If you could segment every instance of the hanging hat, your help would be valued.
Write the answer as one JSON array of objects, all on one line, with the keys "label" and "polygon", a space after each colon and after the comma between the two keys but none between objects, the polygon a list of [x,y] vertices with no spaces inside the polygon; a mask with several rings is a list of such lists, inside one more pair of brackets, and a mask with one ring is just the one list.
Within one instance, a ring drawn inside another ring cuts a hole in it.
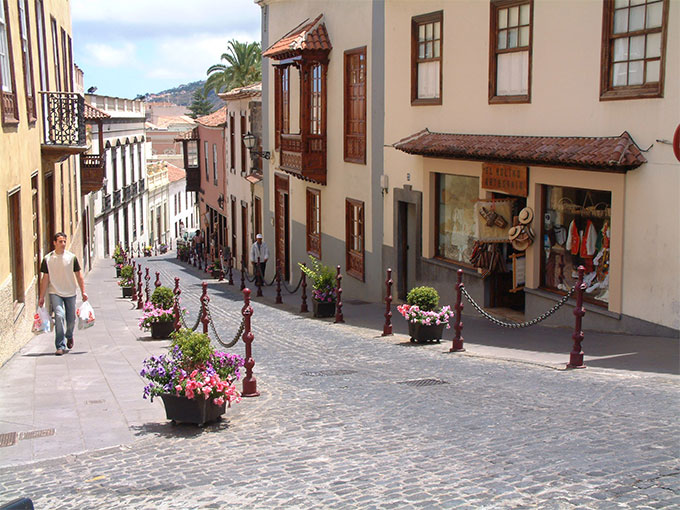
[{"label": "hanging hat", "polygon": [[521,227],[519,226],[514,226],[508,230],[508,237],[510,241],[513,241],[520,235],[521,231]]},{"label": "hanging hat", "polygon": [[534,214],[532,209],[528,207],[524,207],[520,212],[518,218],[519,222],[524,225],[530,224],[533,220]]},{"label": "hanging hat", "polygon": [[520,251],[525,251],[532,243],[532,242],[528,237],[526,235],[524,239],[516,239],[512,241],[512,245],[515,250]]}]

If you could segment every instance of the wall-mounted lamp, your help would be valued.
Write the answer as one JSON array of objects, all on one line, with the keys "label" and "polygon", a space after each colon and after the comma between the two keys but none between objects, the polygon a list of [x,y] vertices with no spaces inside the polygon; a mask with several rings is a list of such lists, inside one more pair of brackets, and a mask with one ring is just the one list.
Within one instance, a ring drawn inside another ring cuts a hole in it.
[{"label": "wall-mounted lamp", "polygon": [[219,209],[224,209],[224,202],[225,200],[223,195],[221,194],[220,194],[217,200],[218,206],[221,208]]},{"label": "wall-mounted lamp", "polygon": [[380,181],[381,191],[383,196],[388,193],[389,187],[389,179],[387,174],[382,174],[380,177]]},{"label": "wall-mounted lamp", "polygon": [[268,160],[272,157],[269,151],[260,152],[252,149],[255,147],[256,140],[256,136],[249,132],[243,135],[243,142],[246,147],[252,155],[260,156],[262,158]]}]

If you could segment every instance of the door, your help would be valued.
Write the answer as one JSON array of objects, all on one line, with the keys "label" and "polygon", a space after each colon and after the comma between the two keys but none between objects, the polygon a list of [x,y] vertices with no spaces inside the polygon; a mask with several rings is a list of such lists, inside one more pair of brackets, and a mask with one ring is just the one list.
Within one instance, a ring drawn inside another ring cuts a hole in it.
[{"label": "door", "polygon": [[54,173],[50,173],[44,176],[44,227],[45,236],[44,240],[45,244],[45,253],[52,251],[53,247],[52,243],[55,232],[55,211],[54,188]]},{"label": "door", "polygon": [[288,201],[289,195],[289,182],[288,178],[280,175],[275,175],[275,238],[276,264],[283,272],[283,276],[287,281],[289,278],[288,257],[289,247],[289,205]]},{"label": "door", "polygon": [[416,233],[415,225],[416,219],[416,205],[407,202],[399,201],[398,206],[397,245],[397,297],[405,301],[410,288],[414,286],[415,279]]}]

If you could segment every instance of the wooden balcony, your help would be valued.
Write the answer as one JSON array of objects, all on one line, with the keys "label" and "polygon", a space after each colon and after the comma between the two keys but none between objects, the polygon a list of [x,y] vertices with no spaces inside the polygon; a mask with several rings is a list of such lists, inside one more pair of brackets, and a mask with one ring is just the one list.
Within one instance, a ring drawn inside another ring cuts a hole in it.
[{"label": "wooden balcony", "polygon": [[42,153],[44,157],[53,162],[64,161],[69,155],[84,153],[87,149],[86,142],[84,112],[84,97],[78,93],[62,92],[41,92],[42,115],[43,125]]},{"label": "wooden balcony", "polygon": [[112,199],[111,194],[104,194],[102,198],[102,212],[105,212],[110,210],[112,206]]},{"label": "wooden balcony", "polygon": [[197,168],[186,168],[186,192],[197,192],[201,191],[200,186],[201,179],[200,176],[200,168],[196,167]]},{"label": "wooden balcony", "polygon": [[97,191],[102,188],[105,175],[105,161],[103,156],[95,154],[81,154],[80,158],[81,186],[81,195],[85,195],[90,192]]},{"label": "wooden balcony", "polygon": [[302,134],[285,134],[281,133],[281,139],[280,168],[285,171],[302,179],[326,185],[326,140],[324,135]]}]

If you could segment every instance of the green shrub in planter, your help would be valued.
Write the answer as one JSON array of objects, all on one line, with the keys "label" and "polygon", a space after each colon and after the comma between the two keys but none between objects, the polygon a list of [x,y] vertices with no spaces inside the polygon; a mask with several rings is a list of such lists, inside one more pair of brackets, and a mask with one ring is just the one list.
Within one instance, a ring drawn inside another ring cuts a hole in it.
[{"label": "green shrub in planter", "polygon": [[415,305],[419,307],[422,311],[433,311],[438,306],[439,300],[438,292],[433,287],[425,286],[412,288],[407,295],[407,303],[412,306]]},{"label": "green shrub in planter", "polygon": [[157,308],[161,308],[165,310],[168,310],[172,308],[174,304],[175,298],[173,291],[169,288],[164,286],[158,286],[153,292],[151,297],[151,301]]},{"label": "green shrub in planter", "polygon": [[130,287],[134,286],[134,268],[130,265],[125,265],[121,268],[119,280],[118,284],[122,287]]},{"label": "green shrub in planter", "polygon": [[184,328],[171,334],[172,343],[172,347],[178,346],[181,351],[183,360],[182,367],[186,370],[191,370],[195,367],[204,365],[210,358],[214,351],[211,345],[209,337],[205,334],[196,332]]}]

